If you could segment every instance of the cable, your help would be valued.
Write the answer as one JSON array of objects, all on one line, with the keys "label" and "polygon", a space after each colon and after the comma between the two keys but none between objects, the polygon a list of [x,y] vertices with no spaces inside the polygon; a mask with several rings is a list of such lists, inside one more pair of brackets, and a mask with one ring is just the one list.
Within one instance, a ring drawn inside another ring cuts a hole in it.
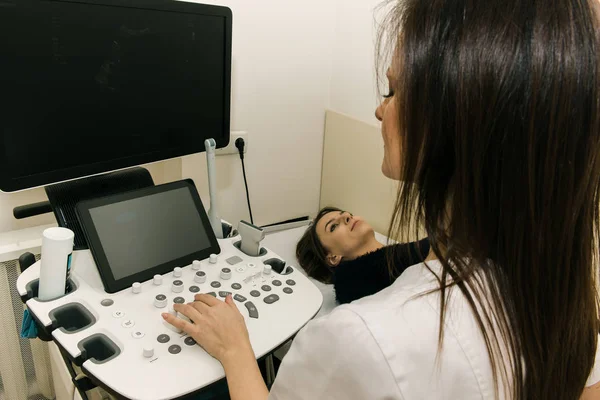
[{"label": "cable", "polygon": [[254,224],[252,212],[251,207],[248,187],[245,168],[244,159],[244,149],[245,143],[243,138],[239,138],[235,140],[235,145],[239,152],[241,162],[244,181],[248,206],[250,218],[250,223]]}]

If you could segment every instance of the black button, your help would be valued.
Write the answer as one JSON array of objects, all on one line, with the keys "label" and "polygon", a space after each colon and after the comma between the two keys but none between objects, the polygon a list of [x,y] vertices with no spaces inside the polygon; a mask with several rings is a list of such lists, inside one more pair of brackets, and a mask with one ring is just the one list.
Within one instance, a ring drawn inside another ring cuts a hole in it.
[{"label": "black button", "polygon": [[289,294],[293,293],[293,289],[288,287],[285,287],[283,290],[284,293]]},{"label": "black button", "polygon": [[101,305],[105,307],[108,307],[113,305],[114,303],[115,302],[111,299],[105,299],[101,301]]},{"label": "black button", "polygon": [[177,297],[173,299],[173,302],[176,304],[181,304],[185,303],[185,299],[182,297]]},{"label": "black button", "polygon": [[280,299],[278,295],[276,294],[272,294],[264,298],[264,302],[268,304],[271,304],[279,300]]},{"label": "black button", "polygon": [[168,349],[169,353],[173,354],[177,354],[181,352],[181,347],[178,345],[170,345]]},{"label": "black button", "polygon": [[196,342],[193,338],[188,336],[184,341],[185,344],[189,346],[192,346],[196,344]]},{"label": "black button", "polygon": [[278,287],[282,285],[282,282],[278,280],[273,280],[272,283],[273,285]]},{"label": "black button", "polygon": [[258,318],[258,312],[255,306],[252,302],[249,301],[245,303],[245,305],[249,312],[249,316],[252,318]]},{"label": "black button", "polygon": [[157,337],[157,341],[160,343],[166,343],[170,341],[170,337],[169,336],[165,334],[162,334]]},{"label": "black button", "polygon": [[173,280],[173,285],[178,286],[182,286],[183,284],[184,283],[180,280],[175,280],[174,282]]},{"label": "black button", "polygon": [[231,292],[225,291],[219,291],[219,296],[223,298],[224,298],[228,295],[232,294]]},{"label": "black button", "polygon": [[237,294],[235,294],[233,298],[237,301],[241,302],[245,302],[247,300],[244,296]]},{"label": "black button", "polygon": [[271,291],[271,287],[268,285],[264,285],[260,288],[264,291]]},{"label": "black button", "polygon": [[217,297],[217,294],[214,292],[210,292],[206,294],[210,295],[214,297]]},{"label": "black button", "polygon": [[289,279],[285,281],[287,282],[286,283],[291,286],[293,286],[297,283],[294,280],[290,279]]},{"label": "black button", "polygon": [[231,286],[234,290],[238,290],[241,289],[242,285],[241,287],[241,284],[237,283],[233,283]]},{"label": "black button", "polygon": [[194,293],[198,293],[200,290],[201,289],[197,286],[190,286],[189,289],[190,292]]},{"label": "black button", "polygon": [[224,273],[230,273],[231,271],[231,269],[227,268],[222,268],[221,272],[222,271]]},{"label": "black button", "polygon": [[160,294],[155,296],[156,300],[161,301],[162,301],[166,300],[166,296],[164,294]]},{"label": "black button", "polygon": [[250,293],[250,295],[254,297],[258,297],[260,296],[260,292],[256,290],[252,290]]},{"label": "black button", "polygon": [[196,274],[196,276],[202,277],[206,275],[204,271],[197,271]]},{"label": "black button", "polygon": [[211,281],[211,285],[213,288],[217,288],[221,287],[221,283],[217,281],[213,281],[212,283]]}]

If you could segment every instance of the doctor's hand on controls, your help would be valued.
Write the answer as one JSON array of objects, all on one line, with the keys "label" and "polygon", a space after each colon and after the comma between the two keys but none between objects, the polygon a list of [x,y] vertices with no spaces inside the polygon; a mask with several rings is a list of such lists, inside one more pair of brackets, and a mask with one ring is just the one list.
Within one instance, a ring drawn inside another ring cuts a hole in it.
[{"label": "doctor's hand on controls", "polygon": [[[437,0],[393,0],[378,39],[378,70],[386,70],[389,89],[375,113],[381,123],[384,151],[382,171],[386,177],[401,182],[390,222],[390,237],[399,240],[407,230],[425,232],[429,240],[429,254],[423,262],[399,270],[389,258],[390,272],[402,272],[379,292],[337,307],[329,314],[311,321],[299,331],[280,366],[270,392],[263,381],[248,336],[244,320],[230,297],[223,301],[201,294],[192,305],[175,305],[194,325],[167,314],[166,319],[186,332],[223,365],[232,400],[405,399],[600,399],[598,270],[600,178],[600,5],[597,0]],[[310,227],[324,239],[336,229],[352,242],[358,233],[347,226],[350,216],[333,223],[315,223]],[[322,241],[320,258],[341,269],[352,256]],[[359,160],[362,154],[346,154]]]}]

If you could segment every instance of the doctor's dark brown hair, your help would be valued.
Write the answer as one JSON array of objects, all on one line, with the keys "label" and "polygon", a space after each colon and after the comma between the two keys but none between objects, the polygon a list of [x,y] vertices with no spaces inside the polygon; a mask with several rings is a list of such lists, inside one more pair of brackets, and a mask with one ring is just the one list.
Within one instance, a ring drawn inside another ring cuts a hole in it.
[{"label": "doctor's dark brown hair", "polygon": [[296,248],[296,257],[300,265],[309,276],[323,283],[331,283],[333,275],[332,269],[327,262],[327,251],[322,244],[318,237],[316,230],[316,226],[320,219],[324,217],[327,213],[334,212],[340,212],[343,210],[333,207],[326,207],[321,209],[311,224],[307,229],[299,241]]},{"label": "doctor's dark brown hair", "polygon": [[[390,9],[379,38],[378,60],[392,66],[398,83],[395,89],[401,130],[402,181],[413,183],[400,185],[389,236],[397,239],[401,226],[424,226],[444,270],[439,280],[441,299],[439,345],[442,350],[447,296],[451,290],[461,290],[473,310],[492,361],[496,394],[501,384],[508,399],[579,399],[593,365],[599,331],[597,281],[600,187],[599,59],[597,0],[406,0],[385,3]],[[507,364],[499,352],[503,342],[507,347]],[[475,276],[484,276],[489,286]],[[485,329],[497,323],[498,329]]]}]

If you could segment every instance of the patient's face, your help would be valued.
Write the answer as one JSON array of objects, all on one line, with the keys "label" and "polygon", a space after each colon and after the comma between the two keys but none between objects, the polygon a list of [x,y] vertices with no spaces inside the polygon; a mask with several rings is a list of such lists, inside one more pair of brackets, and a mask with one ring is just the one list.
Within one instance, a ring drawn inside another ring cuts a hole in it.
[{"label": "patient's face", "polygon": [[401,176],[401,170],[400,166],[401,158],[401,148],[398,105],[397,88],[397,80],[393,68],[390,68],[387,73],[389,85],[389,93],[377,109],[375,114],[377,119],[381,122],[381,128],[384,145],[384,158],[382,162],[382,172],[386,177],[396,180],[400,180]]},{"label": "patient's face", "polygon": [[338,255],[346,259],[353,259],[362,255],[365,245],[374,238],[374,230],[367,222],[360,217],[354,216],[348,212],[333,211],[324,215],[316,224],[316,230],[318,238],[327,251],[332,254]]}]

